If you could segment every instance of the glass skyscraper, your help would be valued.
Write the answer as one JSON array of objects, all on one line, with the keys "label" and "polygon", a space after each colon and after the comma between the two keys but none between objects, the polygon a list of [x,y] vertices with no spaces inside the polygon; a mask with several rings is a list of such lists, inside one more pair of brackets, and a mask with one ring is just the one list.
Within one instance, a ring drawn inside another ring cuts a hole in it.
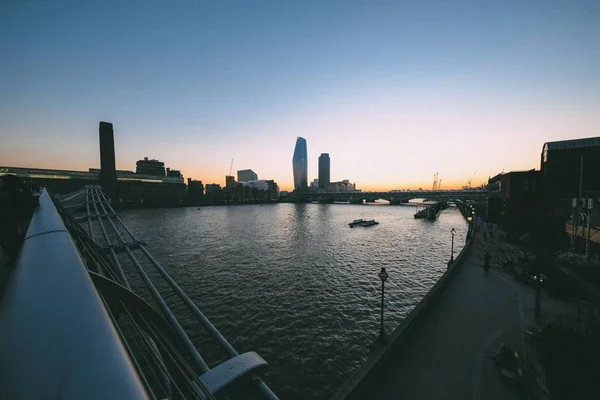
[{"label": "glass skyscraper", "polygon": [[293,165],[294,183],[294,187],[295,191],[307,191],[307,170],[308,166],[307,155],[307,146],[306,141],[303,137],[298,137],[297,139],[293,156]]}]

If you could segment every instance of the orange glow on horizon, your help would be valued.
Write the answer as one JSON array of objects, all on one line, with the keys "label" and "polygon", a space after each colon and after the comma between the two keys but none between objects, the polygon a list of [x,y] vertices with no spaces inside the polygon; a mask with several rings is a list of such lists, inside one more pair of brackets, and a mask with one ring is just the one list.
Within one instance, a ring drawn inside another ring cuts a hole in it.
[{"label": "orange glow on horizon", "polygon": [[[99,165],[86,165],[81,162],[74,162],[71,160],[64,160],[60,163],[54,163],[42,162],[38,159],[30,159],[18,157],[24,161],[18,162],[3,162],[3,165],[11,167],[33,168],[63,170],[80,171],[86,172],[91,168],[99,168]],[[404,184],[400,183],[396,184],[367,184],[363,185],[359,182],[356,182],[357,188],[364,192],[382,192],[394,190],[416,190],[420,189],[427,190],[431,190],[433,181],[418,183],[413,182]],[[225,186],[225,174],[219,174],[209,173],[201,174],[192,170],[188,171],[181,169],[182,173],[186,182],[188,177],[194,179],[201,180],[204,184],[215,183]],[[459,180],[455,180],[447,182],[443,180],[441,190],[457,190],[462,188],[468,184],[466,179],[463,181]],[[293,183],[291,179],[287,180],[276,181],[281,191],[293,191]],[[135,172],[135,162],[126,164],[117,161],[117,169],[122,170],[127,170]],[[475,178],[472,183],[472,188],[476,188],[487,183],[487,176],[484,180]],[[515,170],[523,170],[532,168],[512,169]],[[232,174],[237,178],[235,170]],[[264,179],[260,175],[259,179]],[[171,169],[179,169],[174,167]]]}]

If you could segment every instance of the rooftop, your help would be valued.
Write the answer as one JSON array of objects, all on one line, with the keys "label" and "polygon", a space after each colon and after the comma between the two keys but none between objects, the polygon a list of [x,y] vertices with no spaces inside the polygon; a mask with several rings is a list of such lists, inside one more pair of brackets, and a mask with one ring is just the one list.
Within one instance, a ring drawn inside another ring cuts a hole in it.
[{"label": "rooftop", "polygon": [[545,143],[544,148],[548,147],[546,148],[549,150],[560,150],[574,148],[591,147],[596,146],[600,146],[600,137],[589,137],[591,138],[586,138],[566,140],[561,141],[549,142]]}]

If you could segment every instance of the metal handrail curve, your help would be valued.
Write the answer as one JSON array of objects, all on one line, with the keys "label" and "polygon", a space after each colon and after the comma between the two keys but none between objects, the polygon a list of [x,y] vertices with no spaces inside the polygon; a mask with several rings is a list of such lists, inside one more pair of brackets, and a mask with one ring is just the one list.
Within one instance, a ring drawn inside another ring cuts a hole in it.
[{"label": "metal handrail curve", "polygon": [[75,245],[48,193],[44,190],[40,195],[39,204],[34,213],[12,276],[0,307],[0,398],[13,399],[53,398],[74,399],[148,399],[147,394],[98,294]]}]

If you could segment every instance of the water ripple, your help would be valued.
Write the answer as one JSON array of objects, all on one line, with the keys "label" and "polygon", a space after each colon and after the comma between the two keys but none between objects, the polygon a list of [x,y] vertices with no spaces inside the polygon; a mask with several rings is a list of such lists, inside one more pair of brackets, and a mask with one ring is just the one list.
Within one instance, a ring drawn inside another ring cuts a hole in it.
[{"label": "water ripple", "polygon": [[[255,350],[270,363],[265,380],[282,399],[327,398],[364,362],[368,354],[368,346],[378,335],[381,285],[376,273],[385,266],[391,278],[386,282],[385,311],[387,333],[394,329],[443,273],[450,254],[450,229],[458,230],[455,239],[456,251],[460,250],[466,234],[466,225],[456,209],[445,210],[436,223],[413,219],[413,207],[300,204],[278,204],[266,206],[238,206],[124,211],[125,221],[140,238],[147,241],[150,250],[163,264],[191,298],[240,352]],[[213,364],[227,358],[198,327],[186,310],[177,308],[176,312],[209,363]],[[371,228],[348,228],[348,222],[357,218],[375,218],[381,224]]]}]

